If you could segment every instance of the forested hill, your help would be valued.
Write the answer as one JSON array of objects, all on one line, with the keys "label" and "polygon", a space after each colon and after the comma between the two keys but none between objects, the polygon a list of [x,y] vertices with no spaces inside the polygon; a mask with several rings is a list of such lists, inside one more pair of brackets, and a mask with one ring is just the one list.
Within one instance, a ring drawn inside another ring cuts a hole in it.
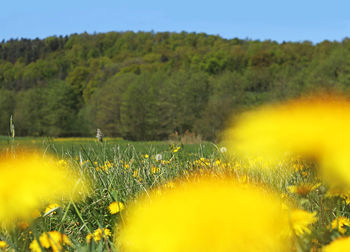
[{"label": "forested hill", "polygon": [[314,45],[310,42],[290,43],[279,43],[271,41],[258,41],[234,39],[227,40],[218,36],[190,33],[112,32],[91,35],[87,33],[30,40],[26,39],[3,41],[0,45],[0,135],[7,135],[10,115],[14,115],[16,135],[47,136],[92,136],[99,127],[106,136],[120,136],[127,139],[140,140],[167,139],[170,134],[176,131],[181,135],[187,130],[200,135],[205,139],[214,140],[229,115],[268,101],[285,99],[302,93],[321,89],[347,91],[350,85],[350,38],[339,42],[331,42],[327,41]]}]

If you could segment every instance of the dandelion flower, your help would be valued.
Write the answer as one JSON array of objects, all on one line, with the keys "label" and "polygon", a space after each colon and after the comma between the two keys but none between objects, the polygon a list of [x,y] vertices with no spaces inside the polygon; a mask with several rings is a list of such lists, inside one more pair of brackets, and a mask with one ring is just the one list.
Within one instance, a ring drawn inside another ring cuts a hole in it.
[{"label": "dandelion flower", "polygon": [[8,247],[8,245],[5,241],[1,241],[0,239],[0,249],[4,249]]},{"label": "dandelion flower", "polygon": [[348,217],[341,216],[339,217],[334,219],[331,224],[332,230],[338,230],[339,233],[344,234],[346,231],[346,227],[350,228],[350,219],[346,218]]},{"label": "dandelion flower", "polygon": [[253,252],[289,251],[289,239],[286,234],[291,232],[287,213],[282,210],[280,200],[276,197],[255,187],[247,185],[240,185],[228,180],[204,179],[202,181],[180,184],[171,190],[165,190],[160,194],[155,191],[149,195],[151,200],[147,197],[142,198],[132,206],[127,214],[126,223],[115,240],[125,252],[163,252],[194,251],[192,252],[219,251]]},{"label": "dandelion flower", "polygon": [[112,202],[108,207],[109,212],[112,214],[116,214],[123,210],[125,207],[123,203],[118,201],[114,202]]},{"label": "dandelion flower", "polygon": [[303,210],[297,209],[290,212],[290,220],[294,231],[297,236],[301,236],[305,233],[311,234],[311,231],[308,226],[316,222],[317,221],[316,212],[311,213]]},{"label": "dandelion flower", "polygon": [[324,247],[323,247],[322,251],[325,252],[340,252],[349,251],[350,249],[350,237],[342,237],[333,241],[328,245]]},{"label": "dandelion flower", "polygon": [[302,184],[289,186],[288,185],[287,189],[290,193],[294,193],[301,196],[305,196],[311,192],[312,191],[316,189],[320,186],[321,186],[321,183],[314,184],[306,183],[300,183]]},{"label": "dandelion flower", "polygon": [[102,239],[109,239],[107,238],[111,236],[111,231],[109,229],[105,228],[101,229],[102,228],[99,228],[95,230],[93,234],[88,234],[86,237],[87,243],[90,243],[92,239],[96,242],[100,241]]},{"label": "dandelion flower", "polygon": [[51,203],[53,204],[49,204],[46,208],[44,212],[44,215],[49,215],[47,214],[53,215],[51,214],[55,214],[57,213],[53,210],[55,210],[60,207],[59,204],[55,203]]},{"label": "dandelion flower", "polygon": [[29,227],[29,223],[25,221],[18,221],[16,224],[16,226],[22,230],[24,230],[28,228]]},{"label": "dandelion flower", "polygon": [[322,173],[328,182],[335,183],[340,181],[350,186],[350,173],[347,171],[350,164],[350,123],[350,102],[341,98],[324,98],[315,98],[295,100],[281,105],[271,106],[266,106],[251,112],[244,113],[233,127],[227,130],[225,134],[225,139],[229,144],[229,148],[233,153],[249,157],[254,156],[261,156],[270,161],[275,162],[285,159],[288,156],[301,156],[314,159],[319,163]]},{"label": "dandelion flower", "polygon": [[63,245],[67,245],[71,246],[72,244],[70,240],[66,235],[61,233],[57,231],[49,231],[51,232],[43,233],[39,238],[40,246],[36,239],[32,241],[29,247],[30,248],[32,252],[42,252],[40,245],[44,248],[48,248],[47,249],[51,248],[53,252],[58,252],[63,251]]},{"label": "dandelion flower", "polygon": [[16,153],[16,157],[8,156],[0,157],[0,223],[6,225],[13,223],[16,219],[28,220],[34,218],[33,213],[42,207],[44,204],[64,198],[69,199],[71,198],[76,199],[80,198],[79,193],[85,193],[86,188],[69,169],[58,164],[56,160],[48,157],[44,158],[40,155],[36,153],[30,153]]}]

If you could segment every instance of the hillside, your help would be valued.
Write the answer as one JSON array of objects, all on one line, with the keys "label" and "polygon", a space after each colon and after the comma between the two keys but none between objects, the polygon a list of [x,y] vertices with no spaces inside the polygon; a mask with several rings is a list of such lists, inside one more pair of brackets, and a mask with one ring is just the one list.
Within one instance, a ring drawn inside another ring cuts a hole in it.
[{"label": "hillside", "polygon": [[218,36],[190,33],[112,32],[97,34],[75,34],[63,37],[49,37],[45,39],[23,39],[0,42],[0,135],[8,135],[9,116],[13,113],[17,136],[92,136],[99,127],[106,136],[118,136],[132,140],[156,140],[167,139],[169,135],[176,131],[180,134],[189,131],[199,135],[208,140],[215,140],[230,115],[265,102],[281,100],[317,90],[348,92],[350,84],[350,39],[345,39],[340,42],[325,41],[315,45],[310,42],[293,42],[279,43],[271,41],[256,41],[236,39],[224,39]]}]

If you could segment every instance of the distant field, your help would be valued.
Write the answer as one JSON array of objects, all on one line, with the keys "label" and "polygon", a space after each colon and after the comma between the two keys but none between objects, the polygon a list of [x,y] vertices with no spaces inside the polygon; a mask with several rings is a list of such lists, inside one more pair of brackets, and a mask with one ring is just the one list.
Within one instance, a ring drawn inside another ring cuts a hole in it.
[{"label": "distant field", "polygon": [[146,154],[160,152],[168,150],[173,145],[181,145],[184,152],[191,153],[199,153],[203,156],[211,155],[218,148],[215,144],[208,142],[204,142],[201,144],[187,144],[183,145],[180,143],[176,143],[168,141],[149,141],[145,142],[139,141],[129,141],[118,138],[108,138],[106,137],[102,143],[97,141],[96,138],[88,137],[61,138],[41,137],[16,137],[14,142],[7,136],[0,136],[0,150],[8,149],[12,146],[19,148],[31,148],[40,149],[57,155],[61,157],[68,153],[72,156],[78,155],[79,153],[104,152],[102,151],[108,152],[113,149],[118,149],[123,150],[130,149],[134,149],[138,152]]}]

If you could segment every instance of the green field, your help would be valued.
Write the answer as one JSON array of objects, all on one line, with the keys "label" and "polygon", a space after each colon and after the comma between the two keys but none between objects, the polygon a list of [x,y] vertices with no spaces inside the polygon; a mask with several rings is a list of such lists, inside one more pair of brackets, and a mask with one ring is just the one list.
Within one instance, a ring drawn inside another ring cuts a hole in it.
[{"label": "green field", "polygon": [[[93,251],[108,251],[114,246],[112,236],[101,242],[86,242],[86,236],[99,228],[107,228],[113,232],[116,224],[120,221],[121,214],[113,215],[108,212],[108,205],[115,201],[120,201],[127,205],[127,203],[141,193],[161,185],[179,176],[189,176],[188,171],[201,168],[208,168],[208,159],[213,162],[222,156],[216,145],[211,143],[182,145],[178,143],[164,142],[133,142],[116,139],[106,138],[103,143],[98,142],[93,138],[43,138],[21,137],[17,138],[13,141],[7,137],[0,137],[0,147],[4,153],[19,153],[24,149],[34,149],[46,154],[52,154],[58,158],[65,160],[75,169],[81,171],[92,181],[92,194],[83,201],[77,203],[69,202],[60,203],[55,215],[44,216],[45,207],[41,210],[41,217],[37,218],[29,227],[24,230],[18,227],[9,231],[4,229],[0,236],[0,240],[6,241],[9,246],[17,251],[26,251],[35,237],[39,237],[41,233],[55,230],[68,235],[73,245],[67,247],[68,250]],[[192,163],[202,159],[204,166]],[[162,156],[161,160],[154,159],[157,154]]]},{"label": "green field", "polygon": [[[58,231],[69,238],[70,243],[64,246],[65,251],[118,251],[118,241],[114,237],[122,225],[126,209],[113,215],[108,208],[112,202],[121,202],[126,208],[141,195],[149,192],[153,189],[167,187],[170,181],[181,177],[183,181],[204,176],[227,177],[232,177],[243,183],[264,184],[284,197],[289,199],[294,205],[311,213],[317,212],[317,221],[311,225],[306,225],[300,234],[296,235],[293,244],[294,251],[316,251],[334,239],[350,232],[350,221],[336,228],[337,217],[342,216],[349,217],[349,207],[347,203],[347,196],[337,194],[329,196],[328,188],[321,184],[312,168],[315,164],[294,160],[286,161],[273,171],[263,173],[251,168],[266,165],[258,160],[239,160],[219,151],[221,147],[209,142],[201,144],[184,145],[180,143],[162,142],[132,142],[119,139],[107,139],[101,143],[92,138],[70,138],[64,139],[42,138],[17,138],[13,141],[5,137],[0,137],[0,146],[4,152],[17,154],[24,148],[33,148],[40,149],[42,153],[49,153],[55,155],[58,159],[65,160],[69,166],[91,180],[91,191],[85,199],[77,202],[72,201],[48,202],[40,210],[40,215],[32,222],[25,223],[19,221],[14,227],[3,229],[0,233],[0,239],[8,244],[2,250],[7,251],[28,251],[31,243],[45,232]],[[54,208],[54,213],[45,214],[46,205],[55,203],[59,205]],[[291,167],[295,170],[291,176],[284,171]],[[208,199],[214,203],[216,199]]]}]

